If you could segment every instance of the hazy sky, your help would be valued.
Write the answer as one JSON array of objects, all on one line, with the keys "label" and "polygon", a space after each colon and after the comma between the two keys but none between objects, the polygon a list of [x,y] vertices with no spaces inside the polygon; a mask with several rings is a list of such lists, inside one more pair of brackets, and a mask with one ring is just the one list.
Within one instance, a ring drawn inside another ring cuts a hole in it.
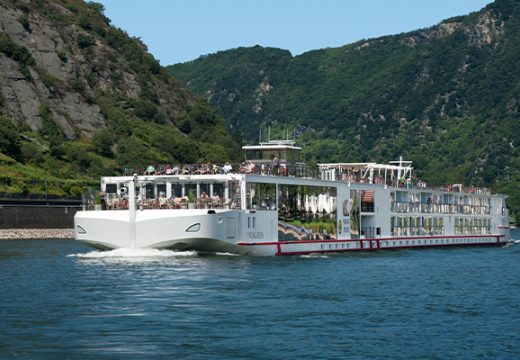
[{"label": "hazy sky", "polygon": [[287,49],[295,56],[310,50],[346,45],[364,38],[370,38],[410,31],[434,25],[447,18],[477,11],[493,1],[489,0],[314,0],[263,0],[259,1],[241,0],[95,0],[105,5],[105,15],[112,19],[112,24],[125,30],[132,36],[141,37],[151,52],[164,66],[193,60],[201,55],[243,46],[247,47],[257,45]]}]

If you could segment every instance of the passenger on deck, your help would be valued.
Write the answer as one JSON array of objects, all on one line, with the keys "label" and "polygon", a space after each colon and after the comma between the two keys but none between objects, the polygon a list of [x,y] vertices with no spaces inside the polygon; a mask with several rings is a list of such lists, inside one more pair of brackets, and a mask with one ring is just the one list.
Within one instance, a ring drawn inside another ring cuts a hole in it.
[{"label": "passenger on deck", "polygon": [[172,173],[170,174],[175,175],[179,175],[179,166],[175,165],[172,169]]},{"label": "passenger on deck", "polygon": [[166,201],[167,199],[163,192],[162,191],[159,197],[159,201],[161,206],[166,204]]},{"label": "passenger on deck", "polygon": [[100,193],[101,206],[102,210],[106,210],[107,205],[106,203],[105,194],[103,190],[101,190]]},{"label": "passenger on deck", "polygon": [[213,207],[217,207],[218,205],[219,199],[221,198],[217,195],[216,191],[211,198],[212,199],[212,203]]},{"label": "passenger on deck", "polygon": [[247,174],[252,175],[250,174],[254,174],[253,173],[255,166],[251,161],[249,161],[247,166],[246,173]]},{"label": "passenger on deck", "polygon": [[219,167],[215,164],[213,164],[212,170],[213,174],[217,174],[219,171]]},{"label": "passenger on deck", "polygon": [[150,166],[145,170],[144,175],[155,175],[156,172],[154,167],[152,165],[148,165]]},{"label": "passenger on deck", "polygon": [[165,169],[165,174],[167,175],[171,175],[173,171],[170,167],[170,165],[167,165]]},{"label": "passenger on deck", "polygon": [[203,191],[200,198],[205,200],[208,199],[209,199],[208,195]]},{"label": "passenger on deck", "polygon": [[213,169],[210,163],[208,162],[206,165],[206,169],[204,173],[205,174],[211,174],[213,170]]},{"label": "passenger on deck", "polygon": [[182,170],[182,175],[189,175],[190,173],[190,167],[186,164],[185,164]]},{"label": "passenger on deck", "polygon": [[275,157],[274,158],[274,164],[275,168],[274,175],[279,175],[280,170],[280,166],[281,164],[279,160]]},{"label": "passenger on deck", "polygon": [[242,163],[239,169],[238,173],[240,174],[244,174],[246,172],[247,168],[246,164],[244,163],[246,162],[242,162]]},{"label": "passenger on deck", "polygon": [[204,163],[198,170],[195,170],[195,174],[201,175],[206,173],[207,171],[207,167]]},{"label": "passenger on deck", "polygon": [[230,162],[226,162],[226,163],[223,168],[224,174],[227,174],[232,171],[232,166],[228,163]]}]

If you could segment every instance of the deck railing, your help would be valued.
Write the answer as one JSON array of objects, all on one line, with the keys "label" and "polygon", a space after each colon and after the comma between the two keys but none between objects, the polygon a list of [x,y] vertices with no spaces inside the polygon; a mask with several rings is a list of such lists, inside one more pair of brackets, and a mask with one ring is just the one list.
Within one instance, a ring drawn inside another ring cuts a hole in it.
[{"label": "deck railing", "polygon": [[[434,187],[428,186],[423,182],[402,182],[396,179],[384,179],[384,175],[377,175],[371,180],[364,178],[359,178],[359,173],[352,173],[348,174],[337,169],[321,169],[316,166],[305,164],[299,164],[283,163],[277,166],[275,163],[265,162],[263,163],[235,163],[229,164],[232,168],[227,172],[222,163],[208,164],[193,164],[151,165],[147,166],[139,165],[128,165],[124,167],[124,176],[131,176],[135,174],[140,175],[169,175],[173,176],[184,175],[203,175],[238,174],[264,176],[275,176],[290,177],[310,179],[320,179],[329,180],[334,179],[338,181],[350,183],[361,183],[406,189],[415,189],[459,193],[483,195],[491,195],[491,190],[484,188],[464,187],[459,185]],[[154,170],[150,172],[147,170],[150,166]]]}]

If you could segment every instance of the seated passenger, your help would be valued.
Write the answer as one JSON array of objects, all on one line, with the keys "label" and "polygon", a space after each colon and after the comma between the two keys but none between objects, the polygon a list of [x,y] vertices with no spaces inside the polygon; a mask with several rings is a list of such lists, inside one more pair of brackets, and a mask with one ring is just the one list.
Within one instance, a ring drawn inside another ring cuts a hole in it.
[{"label": "seated passenger", "polygon": [[155,175],[156,172],[154,167],[152,165],[148,165],[150,166],[145,170],[144,175]]},{"label": "seated passenger", "polygon": [[246,166],[245,162],[242,162],[242,163],[239,169],[238,173],[241,174],[245,174],[246,170],[247,170],[247,166]]},{"label": "seated passenger", "polygon": [[163,195],[165,194],[161,192],[161,195],[160,193],[159,199],[160,205],[164,205],[166,204],[166,200],[167,200],[165,195]]},{"label": "seated passenger", "polygon": [[212,197],[211,200],[212,198],[212,204],[214,207],[218,206],[219,201],[220,197],[218,196],[216,192],[215,192]]},{"label": "seated passenger", "polygon": [[204,170],[203,174],[211,174],[213,170],[213,168],[212,168],[210,163],[208,162],[205,167],[205,172]]},{"label": "seated passenger", "polygon": [[208,195],[203,191],[200,198],[203,199],[209,199]]},{"label": "seated passenger", "polygon": [[249,160],[248,165],[246,170],[246,174],[250,174],[249,175],[253,174],[255,167],[255,165],[250,161]]},{"label": "seated passenger", "polygon": [[204,163],[200,168],[194,171],[195,174],[201,175],[206,173],[207,169],[206,165]]},{"label": "seated passenger", "polygon": [[213,174],[218,174],[219,171],[219,167],[217,166],[215,165],[217,164],[213,164],[212,170]]},{"label": "seated passenger", "polygon": [[165,174],[167,175],[171,175],[173,171],[170,167],[170,165],[167,165],[165,169]]},{"label": "seated passenger", "polygon": [[182,170],[182,175],[189,175],[191,170],[189,166],[186,164],[185,164]]},{"label": "seated passenger", "polygon": [[180,172],[179,166],[175,165],[172,169],[172,175],[179,175],[179,170]]},{"label": "seated passenger", "polygon": [[226,162],[225,166],[224,164],[223,170],[224,174],[227,174],[232,171],[232,166],[228,163],[230,162]]}]

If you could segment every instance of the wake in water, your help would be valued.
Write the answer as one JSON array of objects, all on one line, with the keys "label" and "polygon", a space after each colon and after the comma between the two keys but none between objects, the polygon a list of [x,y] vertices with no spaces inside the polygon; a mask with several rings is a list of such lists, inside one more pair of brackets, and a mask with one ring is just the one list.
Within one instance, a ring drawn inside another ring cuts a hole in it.
[{"label": "wake in water", "polygon": [[196,251],[181,251],[163,250],[148,248],[120,248],[115,250],[105,251],[99,251],[95,250],[84,254],[80,254],[82,253],[68,255],[67,257],[74,257],[82,259],[92,259],[115,258],[165,258],[194,257],[198,255]]}]

